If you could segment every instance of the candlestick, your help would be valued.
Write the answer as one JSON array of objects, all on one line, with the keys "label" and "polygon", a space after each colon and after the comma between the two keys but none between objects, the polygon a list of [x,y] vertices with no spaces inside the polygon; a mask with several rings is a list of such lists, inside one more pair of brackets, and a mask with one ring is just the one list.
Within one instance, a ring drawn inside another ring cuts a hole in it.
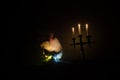
[{"label": "candlestick", "polygon": [[78,25],[78,30],[80,36],[81,34],[81,27],[79,23]]},{"label": "candlestick", "polygon": [[[88,33],[88,24],[85,24],[85,29],[87,34],[86,39],[88,40],[84,42],[84,41],[81,39],[85,37],[83,35],[85,34],[81,34],[81,29],[82,31],[81,26],[82,25],[78,24],[78,28],[79,36],[78,34],[79,40],[79,42],[75,42],[77,41],[77,35],[75,39],[75,37],[72,38],[73,42],[73,44],[72,44],[74,47],[75,49],[76,45],[79,45],[80,47],[81,58],[82,56],[81,60],[82,58],[82,64],[86,63],[85,62],[84,48],[84,45],[88,44],[88,45],[91,49],[91,43],[93,43],[93,41],[91,41],[91,37]],[[72,32],[74,36],[74,27],[72,27]]]},{"label": "candlestick", "polygon": [[86,32],[88,36],[88,24],[86,24]]}]

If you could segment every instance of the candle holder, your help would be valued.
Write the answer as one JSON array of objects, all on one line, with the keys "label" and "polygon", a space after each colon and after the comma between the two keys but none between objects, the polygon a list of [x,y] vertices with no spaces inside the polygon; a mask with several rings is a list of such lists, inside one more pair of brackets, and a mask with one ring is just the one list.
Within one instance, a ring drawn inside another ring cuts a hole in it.
[{"label": "candle holder", "polygon": [[83,35],[78,35],[79,39],[79,42],[77,44],[75,40],[77,39],[74,37],[72,38],[73,42],[73,44],[72,44],[74,47],[74,49],[76,45],[79,45],[80,47],[81,53],[80,51],[82,59],[82,63],[86,62],[85,61],[84,48],[83,46],[86,44],[88,44],[89,48],[91,48],[91,43],[93,43],[91,40],[91,36],[89,35],[86,36],[86,40],[88,41],[84,42],[83,43],[82,37],[83,39]]}]

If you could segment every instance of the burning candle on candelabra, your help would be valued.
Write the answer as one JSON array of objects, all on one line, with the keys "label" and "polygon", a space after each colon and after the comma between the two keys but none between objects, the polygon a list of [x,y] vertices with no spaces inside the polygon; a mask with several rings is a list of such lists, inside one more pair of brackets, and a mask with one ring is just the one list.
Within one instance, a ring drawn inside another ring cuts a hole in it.
[{"label": "burning candle on candelabra", "polygon": [[74,38],[75,32],[74,27],[72,27],[72,32]]},{"label": "burning candle on candelabra", "polygon": [[80,36],[81,34],[81,27],[79,23],[78,25],[78,30]]},{"label": "burning candle on candelabra", "polygon": [[86,24],[86,31],[88,37],[88,24]]}]

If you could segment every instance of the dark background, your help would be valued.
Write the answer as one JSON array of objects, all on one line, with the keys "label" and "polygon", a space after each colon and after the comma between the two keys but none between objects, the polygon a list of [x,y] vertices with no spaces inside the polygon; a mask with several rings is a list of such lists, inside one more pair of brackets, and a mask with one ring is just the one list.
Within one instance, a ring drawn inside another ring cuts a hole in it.
[{"label": "dark background", "polygon": [[91,49],[86,46],[88,45],[85,46],[85,50],[86,62],[90,64],[106,65],[111,66],[115,66],[119,64],[119,28],[119,24],[118,19],[119,15],[118,11],[119,11],[117,4],[116,4],[112,2],[86,2],[88,1],[80,2],[70,2],[72,1],[66,2],[61,2],[57,1],[59,2],[38,2],[22,3],[22,4],[11,7],[9,11],[8,22],[8,41],[10,44],[9,48],[12,53],[8,55],[12,56],[11,57],[7,56],[11,59],[10,65],[21,66],[28,66],[39,65],[39,46],[42,41],[48,39],[49,32],[53,32],[55,35],[60,41],[63,46],[63,56],[62,60],[74,62],[76,62],[80,60],[79,46],[77,46],[74,50],[73,46],[69,46],[69,44],[73,42],[72,41],[71,27],[75,26],[79,23],[84,24],[88,23],[89,25],[89,30],[93,40],[96,42],[93,44]]}]

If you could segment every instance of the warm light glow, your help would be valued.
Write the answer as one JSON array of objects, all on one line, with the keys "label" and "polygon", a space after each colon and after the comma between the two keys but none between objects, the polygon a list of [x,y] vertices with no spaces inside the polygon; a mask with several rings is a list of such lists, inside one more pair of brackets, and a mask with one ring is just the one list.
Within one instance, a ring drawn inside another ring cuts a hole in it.
[{"label": "warm light glow", "polygon": [[46,58],[49,56],[45,55]]},{"label": "warm light glow", "polygon": [[86,30],[88,36],[88,24],[86,24]]},{"label": "warm light glow", "polygon": [[48,59],[51,59],[52,57],[52,55],[48,56]]},{"label": "warm light glow", "polygon": [[49,55],[45,55],[46,58],[45,61],[50,61],[48,60],[52,59],[52,55],[47,56]]},{"label": "warm light glow", "polygon": [[49,41],[45,41],[39,46],[42,47],[44,49],[45,49],[50,52],[55,51],[53,52],[57,52],[61,51],[62,47],[58,39],[56,38],[54,39],[53,39],[51,43]]},{"label": "warm light glow", "polygon": [[45,55],[43,57],[45,62],[52,61],[54,58],[55,62],[58,61],[59,61],[59,60],[62,56],[63,52],[62,54],[62,46],[59,40],[57,40],[59,39],[53,36],[55,35],[51,34],[50,35],[49,41],[45,41],[40,44],[40,46],[43,50],[43,53],[41,54]]},{"label": "warm light glow", "polygon": [[80,36],[81,34],[81,27],[79,23],[78,25],[78,30]]},{"label": "warm light glow", "polygon": [[74,28],[75,27],[72,27],[72,31],[73,35],[73,37],[75,33]]}]

